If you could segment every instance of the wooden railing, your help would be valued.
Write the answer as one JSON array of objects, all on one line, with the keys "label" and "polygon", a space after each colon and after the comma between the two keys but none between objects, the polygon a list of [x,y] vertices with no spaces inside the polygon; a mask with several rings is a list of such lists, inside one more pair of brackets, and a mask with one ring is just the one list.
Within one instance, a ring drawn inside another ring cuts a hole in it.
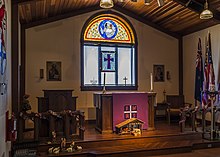
[{"label": "wooden railing", "polygon": [[[84,134],[85,128],[84,123],[85,125],[85,120],[84,113],[80,111],[73,111],[69,110],[58,112],[54,112],[50,110],[49,111],[41,113],[35,113],[33,112],[29,113],[25,112],[21,112],[18,118],[18,124],[20,125],[18,133],[18,142],[28,141],[24,138],[24,134],[29,131],[33,131],[32,136],[33,138],[31,140],[38,141],[43,141],[41,140],[46,139],[47,141],[51,141],[53,137],[52,132],[56,132],[55,138],[59,139],[65,137],[63,138],[70,139],[78,139],[83,140],[84,138]],[[30,129],[26,129],[25,126],[25,122],[26,120],[30,120],[34,123],[34,127]],[[58,128],[62,133],[63,134],[58,134]],[[42,132],[44,132],[47,131],[44,135],[45,136],[42,136]],[[42,123],[42,121],[46,121],[48,123]],[[62,124],[58,127],[57,125],[58,123]],[[30,140],[30,139],[28,139],[29,142]]]}]

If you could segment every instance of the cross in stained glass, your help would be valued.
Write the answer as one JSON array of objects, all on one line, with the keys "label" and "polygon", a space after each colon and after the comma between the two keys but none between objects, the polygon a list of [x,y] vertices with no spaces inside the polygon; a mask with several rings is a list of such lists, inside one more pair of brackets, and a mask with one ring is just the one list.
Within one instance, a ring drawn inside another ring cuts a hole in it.
[{"label": "cross in stained glass", "polygon": [[107,54],[107,58],[104,58],[104,61],[107,61],[107,69],[110,69],[111,67],[111,62],[115,61],[113,60],[115,59],[110,57],[112,56],[109,54]]},{"label": "cross in stained glass", "polygon": [[115,52],[102,52],[102,71],[115,71]]}]

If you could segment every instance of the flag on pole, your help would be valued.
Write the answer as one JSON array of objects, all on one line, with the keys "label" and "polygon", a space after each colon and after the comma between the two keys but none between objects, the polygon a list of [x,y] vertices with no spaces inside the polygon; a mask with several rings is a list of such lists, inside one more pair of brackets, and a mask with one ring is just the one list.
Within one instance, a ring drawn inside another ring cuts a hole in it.
[{"label": "flag on pole", "polygon": [[208,72],[209,82],[208,87],[209,91],[215,91],[215,77],[213,63],[212,57],[211,44],[211,35],[209,32],[208,37],[208,50],[207,48],[208,52]]},{"label": "flag on pole", "polygon": [[201,93],[203,90],[203,83],[204,79],[203,66],[202,53],[201,40],[199,37],[198,48],[197,53],[196,64],[196,68],[195,83],[195,89],[194,98],[201,103],[202,102],[201,97],[202,99],[201,94]]},{"label": "flag on pole", "polygon": [[203,88],[204,92],[202,100],[203,104],[203,107],[207,107],[207,104],[209,107],[209,102],[210,102],[207,94],[205,93],[208,91],[215,91],[215,78],[213,64],[212,58],[211,45],[211,37],[210,33],[208,33],[208,37],[206,39],[206,52],[205,56],[204,73],[204,84]]},{"label": "flag on pole", "polygon": [[2,76],[5,72],[6,66],[6,38],[7,34],[6,36],[7,26],[7,18],[5,4],[4,0],[0,0],[0,72]]}]

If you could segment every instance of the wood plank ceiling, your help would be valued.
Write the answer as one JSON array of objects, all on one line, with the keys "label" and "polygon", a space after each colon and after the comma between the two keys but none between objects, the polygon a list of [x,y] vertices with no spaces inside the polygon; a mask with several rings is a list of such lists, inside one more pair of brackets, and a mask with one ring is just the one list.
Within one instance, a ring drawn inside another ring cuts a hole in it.
[{"label": "wood plank ceiling", "polygon": [[[143,21],[147,21],[145,23],[151,24],[157,28],[166,32],[180,36],[188,34],[220,23],[220,0],[210,0],[209,7],[214,13],[214,18],[207,20],[202,20],[198,17],[200,13],[203,9],[204,0],[165,0],[165,5],[158,7],[157,0],[153,0],[149,6],[145,5],[143,0],[137,0],[137,2],[133,2],[130,0],[124,0],[124,2],[118,2],[118,0],[114,0],[114,9],[115,9],[124,13],[132,15],[143,22]],[[88,11],[101,9],[99,5],[100,0],[20,0],[19,7],[19,16],[21,24],[27,24],[37,22],[40,24],[40,21],[61,16],[72,13],[76,12],[83,13]]]}]

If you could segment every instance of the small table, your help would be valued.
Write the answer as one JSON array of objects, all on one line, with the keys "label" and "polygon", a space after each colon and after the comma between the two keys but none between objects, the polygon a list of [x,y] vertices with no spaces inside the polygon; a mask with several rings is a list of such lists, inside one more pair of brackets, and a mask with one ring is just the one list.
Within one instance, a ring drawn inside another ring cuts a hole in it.
[{"label": "small table", "polygon": [[168,120],[166,119],[168,119],[167,115],[168,103],[164,102],[160,102],[162,103],[157,103],[157,105],[155,107],[155,120],[164,119]]}]

